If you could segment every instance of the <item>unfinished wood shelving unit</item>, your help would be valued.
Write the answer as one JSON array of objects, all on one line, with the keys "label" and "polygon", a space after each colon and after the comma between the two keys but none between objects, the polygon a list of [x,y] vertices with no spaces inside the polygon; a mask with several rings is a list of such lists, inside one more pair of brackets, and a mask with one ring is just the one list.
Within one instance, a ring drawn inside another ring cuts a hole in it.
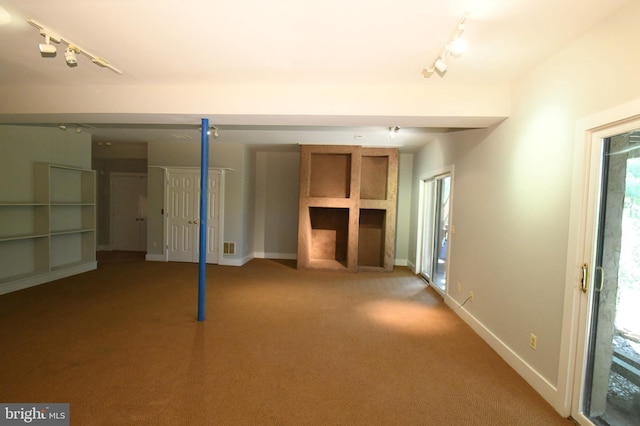
[{"label": "unfinished wood shelving unit", "polygon": [[394,257],[398,167],[398,149],[364,148],[357,146],[302,145],[301,150],[298,245],[298,269],[337,270],[354,272],[360,270],[389,271],[393,269]]}]

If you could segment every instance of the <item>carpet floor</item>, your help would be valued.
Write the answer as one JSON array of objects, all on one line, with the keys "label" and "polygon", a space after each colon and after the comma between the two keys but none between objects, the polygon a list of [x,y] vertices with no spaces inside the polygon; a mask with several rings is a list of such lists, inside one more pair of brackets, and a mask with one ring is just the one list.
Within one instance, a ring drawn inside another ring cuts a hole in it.
[{"label": "carpet floor", "polygon": [[389,273],[300,272],[292,261],[255,259],[241,267],[207,265],[206,321],[197,322],[197,264],[133,261],[100,262],[97,270],[0,296],[0,402],[69,402],[71,425],[541,425],[572,425],[571,421],[561,417],[421,280],[402,266]]}]

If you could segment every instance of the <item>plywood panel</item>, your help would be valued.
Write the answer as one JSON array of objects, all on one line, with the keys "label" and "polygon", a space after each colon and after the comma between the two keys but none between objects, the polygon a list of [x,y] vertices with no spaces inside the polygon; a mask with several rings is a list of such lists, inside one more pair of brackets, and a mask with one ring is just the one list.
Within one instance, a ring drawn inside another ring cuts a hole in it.
[{"label": "plywood panel", "polygon": [[373,267],[384,267],[385,232],[385,220],[386,212],[383,210],[360,209],[359,224],[358,249],[358,266]]},{"label": "plywood panel", "polygon": [[349,215],[348,209],[312,207],[309,210],[311,226],[311,250],[310,257],[312,260],[317,259],[345,261],[347,259],[348,247]]},{"label": "plywood panel", "polygon": [[387,196],[387,188],[388,170],[389,158],[386,156],[362,156],[361,175],[361,187],[360,198],[363,199],[386,200]]},{"label": "plywood panel", "polygon": [[309,196],[314,197],[337,198],[350,198],[351,166],[351,154],[312,153],[310,163],[310,183]]}]

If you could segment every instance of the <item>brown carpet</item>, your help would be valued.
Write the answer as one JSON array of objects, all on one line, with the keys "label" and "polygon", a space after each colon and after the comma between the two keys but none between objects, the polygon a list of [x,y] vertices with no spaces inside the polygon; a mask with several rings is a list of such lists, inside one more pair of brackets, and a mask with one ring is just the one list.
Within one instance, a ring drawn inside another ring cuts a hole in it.
[{"label": "brown carpet", "polygon": [[10,294],[0,296],[0,402],[69,402],[72,425],[545,425],[569,425],[573,423],[561,417],[427,287],[405,267],[389,273],[298,272],[293,262],[255,259],[242,267],[208,266],[206,321],[197,323],[197,264],[134,261],[113,263],[101,262],[98,270]]}]

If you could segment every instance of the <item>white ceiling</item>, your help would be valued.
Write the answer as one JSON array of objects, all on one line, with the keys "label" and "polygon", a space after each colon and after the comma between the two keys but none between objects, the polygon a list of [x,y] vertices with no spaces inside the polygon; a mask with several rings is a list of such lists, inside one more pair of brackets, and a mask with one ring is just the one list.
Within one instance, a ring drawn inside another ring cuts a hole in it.
[{"label": "white ceiling", "polygon": [[[42,99],[28,95],[30,104],[17,111],[11,109],[16,99],[0,98],[0,123],[86,123],[93,127],[83,127],[100,141],[151,141],[181,137],[200,138],[195,127],[201,115],[137,108],[135,113],[105,113],[104,98],[96,94],[81,109],[61,112],[37,105],[48,95],[47,87],[64,87],[69,98],[88,88],[99,93],[174,88],[186,95],[179,103],[189,103],[186,88],[233,86],[238,94],[243,87],[305,88],[331,86],[348,92],[353,88],[401,88],[406,92],[426,90],[437,91],[446,100],[447,91],[460,94],[460,88],[508,86],[541,62],[631,0],[331,0],[65,0],[45,2],[41,0],[0,0],[0,6],[10,14],[12,21],[0,27],[0,94],[4,88],[24,88],[24,93],[42,93]],[[289,110],[271,116],[212,106],[201,114],[215,114],[213,124],[220,126],[220,139],[248,143],[279,144],[298,143],[302,138],[317,143],[399,145],[409,149],[424,143],[432,133],[454,128],[485,127],[505,118],[499,115],[482,117],[448,111],[442,115],[414,113],[390,104],[399,100],[390,97],[389,114],[332,114],[329,107],[315,115],[305,110],[298,117]],[[80,57],[78,67],[68,68],[64,60],[64,45],[59,45],[57,58],[41,58],[37,46],[45,40],[26,20],[31,17],[122,70],[122,76],[92,64],[87,57]],[[470,50],[461,58],[451,58],[446,76],[424,79],[420,71],[432,64],[465,12],[470,12],[464,33]],[[396,124],[403,127],[398,137],[391,141],[385,129]],[[128,111],[126,98],[122,98],[120,111]],[[363,99],[348,100],[354,103],[353,111],[367,111],[354,105]],[[338,111],[346,110],[343,98]]]}]

